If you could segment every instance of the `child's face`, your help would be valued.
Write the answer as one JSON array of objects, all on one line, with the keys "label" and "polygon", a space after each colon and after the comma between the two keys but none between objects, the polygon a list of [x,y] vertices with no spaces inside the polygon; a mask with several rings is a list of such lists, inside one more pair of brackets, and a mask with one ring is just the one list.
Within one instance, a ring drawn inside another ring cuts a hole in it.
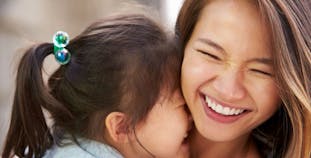
[{"label": "child's face", "polygon": [[136,126],[136,133],[138,141],[143,145],[144,150],[140,150],[147,153],[145,150],[147,150],[153,155],[158,158],[162,158],[167,157],[167,158],[178,157],[188,157],[189,153],[189,148],[188,144],[185,139],[191,126],[191,118],[185,108],[185,101],[181,95],[180,91],[176,91],[171,97],[164,100],[160,99],[147,116],[146,120]]}]

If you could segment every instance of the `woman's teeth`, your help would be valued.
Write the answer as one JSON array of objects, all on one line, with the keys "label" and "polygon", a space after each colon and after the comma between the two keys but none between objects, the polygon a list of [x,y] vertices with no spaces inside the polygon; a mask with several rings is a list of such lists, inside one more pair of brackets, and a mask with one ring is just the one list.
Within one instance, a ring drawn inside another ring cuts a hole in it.
[{"label": "woman's teeth", "polygon": [[209,107],[217,113],[224,115],[230,116],[231,115],[238,115],[244,112],[246,110],[242,109],[239,109],[227,107],[225,107],[221,105],[216,103],[206,96],[205,97],[205,101],[208,105],[208,107]]}]

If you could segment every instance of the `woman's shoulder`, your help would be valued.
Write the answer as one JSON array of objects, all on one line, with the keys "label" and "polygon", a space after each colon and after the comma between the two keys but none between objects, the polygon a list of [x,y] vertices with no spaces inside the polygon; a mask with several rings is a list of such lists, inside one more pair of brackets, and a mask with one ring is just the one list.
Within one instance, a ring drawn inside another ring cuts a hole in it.
[{"label": "woman's shoulder", "polygon": [[103,157],[116,158],[123,158],[123,157],[117,150],[112,147],[108,145],[91,140],[85,139],[78,139],[78,141],[76,142],[71,141],[65,144],[61,145],[53,145],[50,149],[45,152],[44,158],[99,158]]}]

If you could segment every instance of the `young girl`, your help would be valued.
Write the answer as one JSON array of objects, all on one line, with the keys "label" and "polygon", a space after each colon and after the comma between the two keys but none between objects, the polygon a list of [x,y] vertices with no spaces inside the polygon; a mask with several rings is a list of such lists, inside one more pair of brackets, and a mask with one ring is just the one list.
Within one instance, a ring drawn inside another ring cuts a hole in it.
[{"label": "young girl", "polygon": [[[110,18],[95,23],[71,41],[65,32],[57,32],[53,38],[54,44],[46,43],[36,45],[29,49],[22,58],[17,72],[16,87],[11,123],[2,157],[6,158],[16,155],[20,157],[83,157],[87,158],[112,157],[188,157],[188,146],[185,140],[190,126],[190,118],[185,109],[185,104],[179,90],[179,75],[182,57],[178,51],[174,41],[158,24],[142,15],[129,15]],[[52,54],[61,65],[48,80],[48,86],[44,85],[42,77],[42,65],[45,58]],[[42,109],[48,110],[52,118],[54,124],[49,132]]]}]

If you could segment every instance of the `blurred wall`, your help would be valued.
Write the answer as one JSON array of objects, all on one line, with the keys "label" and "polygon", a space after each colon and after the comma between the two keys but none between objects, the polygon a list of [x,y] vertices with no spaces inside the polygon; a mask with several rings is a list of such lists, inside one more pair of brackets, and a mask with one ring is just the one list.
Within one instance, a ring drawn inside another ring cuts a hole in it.
[{"label": "blurred wall", "polygon": [[[55,0],[51,1],[41,0],[0,0],[0,70],[1,74],[0,81],[0,153],[2,149],[5,136],[8,128],[14,90],[15,69],[16,69],[18,61],[27,47],[33,43],[44,42],[51,42],[52,35],[59,30],[67,31],[72,38],[79,33],[94,20],[102,18],[110,14],[115,13],[120,11],[125,12],[136,12],[144,8],[136,4],[140,4],[145,5],[149,9],[145,9],[159,18],[165,24],[172,29],[173,27],[172,15],[167,14],[177,14],[178,9],[173,9],[169,6],[167,6],[169,0],[84,0]],[[48,60],[45,65],[46,69],[46,74],[49,75],[58,65],[54,62]],[[174,0],[175,4],[172,4],[179,6],[182,0]]]}]

